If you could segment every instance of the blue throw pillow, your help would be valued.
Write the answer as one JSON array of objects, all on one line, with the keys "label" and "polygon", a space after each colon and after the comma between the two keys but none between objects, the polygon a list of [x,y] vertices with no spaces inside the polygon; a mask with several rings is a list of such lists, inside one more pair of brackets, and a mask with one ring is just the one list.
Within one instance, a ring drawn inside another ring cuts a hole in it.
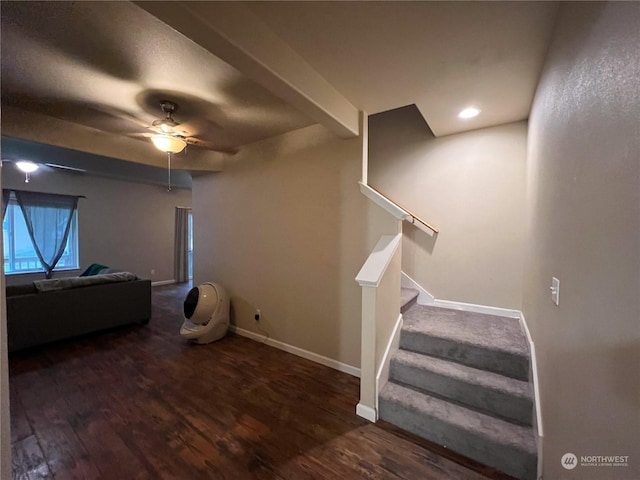
[{"label": "blue throw pillow", "polygon": [[100,271],[109,267],[99,264],[93,263],[95,264],[90,265],[80,276],[82,277],[95,275],[99,273]]}]

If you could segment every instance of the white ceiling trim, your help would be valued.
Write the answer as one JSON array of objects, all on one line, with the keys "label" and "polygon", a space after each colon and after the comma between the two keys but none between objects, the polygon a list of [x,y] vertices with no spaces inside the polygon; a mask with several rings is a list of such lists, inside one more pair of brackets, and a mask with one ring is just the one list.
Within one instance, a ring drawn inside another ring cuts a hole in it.
[{"label": "white ceiling trim", "polygon": [[255,15],[239,2],[171,2],[143,1],[134,3],[145,10],[275,94],[339,136],[347,138],[359,135],[359,111],[301,57],[276,35]]}]

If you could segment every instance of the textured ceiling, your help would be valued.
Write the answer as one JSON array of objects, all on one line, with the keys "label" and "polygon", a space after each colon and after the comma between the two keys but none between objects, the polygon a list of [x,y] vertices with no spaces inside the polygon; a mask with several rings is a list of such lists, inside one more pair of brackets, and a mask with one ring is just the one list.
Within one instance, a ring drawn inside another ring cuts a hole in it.
[{"label": "textured ceiling", "polygon": [[[549,2],[357,2],[249,2],[249,7],[278,35],[358,108],[372,114],[416,103],[436,136],[527,119],[557,14],[557,3]],[[476,105],[483,113],[474,120],[461,122],[456,114],[468,105]]]},{"label": "textured ceiling", "polygon": [[180,129],[220,147],[236,147],[314,123],[254,82],[137,6],[128,2],[2,2],[2,105],[16,107],[119,135],[149,132],[145,127],[161,115],[159,100],[167,99],[178,102],[179,108],[174,118],[181,123]]},{"label": "textured ceiling", "polygon": [[[376,113],[416,103],[436,136],[527,119],[558,8],[554,2],[249,2],[230,4],[226,2],[165,2],[1,2],[2,24],[1,90],[3,134],[88,152],[162,167],[167,160],[149,144],[147,126],[160,116],[159,100],[168,99],[180,104],[175,117],[181,129],[223,149],[240,146],[312,124],[323,119],[335,120],[335,104]],[[219,170],[222,161],[206,150],[193,147],[177,168]],[[478,118],[461,123],[455,115],[468,104],[483,110]],[[251,47],[263,57],[255,58],[242,45]],[[163,11],[164,23],[149,12]]]}]

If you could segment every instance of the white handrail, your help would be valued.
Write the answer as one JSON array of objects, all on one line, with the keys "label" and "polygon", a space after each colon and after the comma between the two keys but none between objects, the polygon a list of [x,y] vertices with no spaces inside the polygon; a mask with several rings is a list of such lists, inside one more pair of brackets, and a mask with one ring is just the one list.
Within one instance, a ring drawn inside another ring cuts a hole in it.
[{"label": "white handrail", "polygon": [[383,235],[379,240],[357,275],[356,280],[361,287],[375,287],[379,286],[381,280],[390,262],[398,248],[402,238],[402,233],[395,235]]},{"label": "white handrail", "polygon": [[411,214],[400,207],[369,186],[361,182],[359,182],[361,193],[399,220],[404,220]]},{"label": "white handrail", "polygon": [[361,193],[399,220],[403,220],[413,224],[418,228],[431,236],[432,236],[438,233],[437,229],[407,210],[397,204],[370,186],[358,181],[360,187]]}]

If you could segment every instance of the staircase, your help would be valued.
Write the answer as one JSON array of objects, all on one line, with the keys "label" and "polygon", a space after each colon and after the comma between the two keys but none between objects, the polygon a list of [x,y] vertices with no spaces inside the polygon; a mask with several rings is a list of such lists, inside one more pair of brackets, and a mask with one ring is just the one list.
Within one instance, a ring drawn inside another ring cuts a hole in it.
[{"label": "staircase", "polygon": [[416,304],[418,291],[402,288],[402,296],[404,324],[401,333],[400,348],[391,358],[389,381],[379,395],[379,415],[382,419],[488,466],[493,467],[522,480],[536,480],[537,450],[532,424],[534,414],[532,388],[528,381],[529,367],[529,351],[519,321],[515,319],[421,305]]}]

